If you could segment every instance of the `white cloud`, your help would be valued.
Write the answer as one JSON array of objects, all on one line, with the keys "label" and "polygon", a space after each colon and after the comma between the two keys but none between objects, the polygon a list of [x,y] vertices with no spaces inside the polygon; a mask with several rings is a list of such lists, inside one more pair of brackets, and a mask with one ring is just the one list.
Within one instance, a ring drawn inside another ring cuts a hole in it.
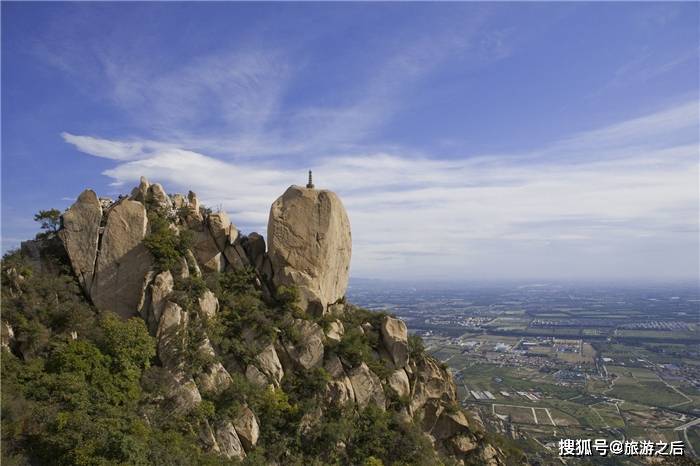
[{"label": "white cloud", "polygon": [[698,144],[676,136],[697,127],[697,104],[693,102],[562,140],[532,153],[447,159],[407,157],[398,153],[371,153],[363,155],[337,155],[315,160],[313,167],[290,165],[278,159],[265,164],[257,160],[225,161],[196,152],[139,142],[124,143],[74,136],[65,139],[86,153],[121,161],[104,173],[118,183],[135,183],[142,174],[165,185],[169,191],[195,190],[207,204],[227,209],[235,223],[247,230],[264,230],[269,206],[287,185],[305,183],[305,168],[313,168],[317,185],[337,191],[348,209],[353,229],[353,273],[357,276],[445,277],[484,278],[533,276],[590,277],[600,276],[661,277],[697,275],[698,260]]},{"label": "white cloud", "polygon": [[140,158],[148,157],[170,146],[169,144],[159,143],[151,141],[119,141],[103,139],[89,136],[84,136],[74,135],[64,131],[61,135],[66,142],[75,146],[79,151],[99,157],[121,161],[125,161]]},{"label": "white cloud", "polygon": [[[475,61],[477,66],[507,57],[508,40],[503,31],[488,31],[486,44],[476,34],[485,29],[489,8],[474,7],[456,23],[442,24],[440,32],[420,33],[412,29],[406,35],[383,41],[367,52],[364,64],[349,72],[353,78],[317,79],[316,67],[305,68],[310,61],[303,47],[266,45],[264,38],[249,38],[233,47],[223,45],[198,56],[175,61],[153,57],[143,45],[131,38],[118,43],[100,38],[86,43],[81,34],[51,32],[59,37],[40,41],[36,52],[46,61],[86,83],[82,87],[90,96],[116,105],[135,126],[147,129],[147,138],[172,142],[176,146],[234,159],[257,157],[283,157],[291,154],[306,157],[342,150],[353,150],[370,138],[400,110],[405,102],[403,96],[433,71],[456,60]],[[136,143],[107,141],[99,149],[92,147],[99,142],[83,135],[82,145],[104,157],[122,160],[138,158],[145,148]],[[308,78],[316,79],[314,93],[321,98],[297,102],[300,86]],[[71,20],[71,32],[96,25],[83,23],[88,18],[76,17]],[[57,29],[65,30],[63,22]]]}]

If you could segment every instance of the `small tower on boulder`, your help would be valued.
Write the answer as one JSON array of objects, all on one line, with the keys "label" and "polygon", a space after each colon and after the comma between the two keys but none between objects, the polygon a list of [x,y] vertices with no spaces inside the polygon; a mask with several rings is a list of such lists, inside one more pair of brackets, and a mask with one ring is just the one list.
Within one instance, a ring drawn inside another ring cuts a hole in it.
[{"label": "small tower on boulder", "polygon": [[291,186],[272,204],[269,217],[267,232],[268,255],[270,259],[272,271],[272,283],[275,289],[281,286],[295,286],[299,291],[299,306],[311,315],[323,315],[327,310],[329,305],[336,303],[344,296],[347,289],[352,246],[350,225],[347,213],[338,196],[331,191],[314,188],[311,178],[306,188],[299,186]]},{"label": "small tower on boulder", "polygon": [[308,182],[306,186],[307,189],[314,189],[314,185],[312,181],[312,172],[313,171],[309,170],[308,175]]}]

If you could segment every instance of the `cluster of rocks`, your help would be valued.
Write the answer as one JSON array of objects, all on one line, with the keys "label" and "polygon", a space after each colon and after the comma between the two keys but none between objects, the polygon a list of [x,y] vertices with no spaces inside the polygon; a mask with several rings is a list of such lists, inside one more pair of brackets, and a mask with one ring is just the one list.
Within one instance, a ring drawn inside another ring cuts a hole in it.
[{"label": "cluster of rocks", "polygon": [[[500,464],[501,454],[485,442],[457,406],[455,386],[449,373],[430,357],[410,358],[406,325],[401,320],[386,316],[378,329],[366,322],[356,330],[374,334],[371,340],[380,342],[374,353],[392,372],[383,380],[364,363],[353,366],[326,348],[342,339],[346,331],[341,320],[347,306],[342,303],[347,286],[351,251],[350,225],[341,201],[333,192],[292,186],[272,204],[268,225],[268,245],[260,234],[242,235],[224,212],[212,213],[202,208],[195,193],[168,195],[159,183],[150,184],[144,177],[130,195],[114,202],[100,198],[91,190],[84,191],[62,217],[62,229],[58,232],[82,289],[100,311],[112,311],[125,318],[141,315],[157,342],[157,355],[170,380],[169,398],[182,413],[200,404],[203,395],[216,395],[229,387],[233,380],[226,366],[216,360],[215,350],[200,323],[218,312],[219,304],[215,295],[207,289],[198,300],[197,312],[185,312],[173,297],[175,280],[194,274],[251,268],[256,272],[257,284],[265,297],[273,297],[279,286],[294,286],[300,291],[300,306],[311,315],[326,315],[331,322],[325,329],[309,319],[295,319],[290,325],[298,337],[292,342],[279,337],[257,354],[247,366],[235,368],[253,384],[278,389],[287,373],[323,367],[331,378],[321,396],[326,404],[365,406],[372,404],[386,410],[391,396],[405,401],[402,416],[419,423],[436,448],[462,459],[478,457],[485,464]],[[213,426],[204,421],[200,434],[203,446],[228,458],[243,458],[258,443],[260,420],[249,407],[244,407],[234,419],[226,419]],[[150,230],[148,212],[153,209],[168,214],[174,234],[191,231],[195,241],[176,271],[155,272],[154,260],[143,242]],[[182,348],[194,346],[207,364],[196,375],[187,370],[189,363]],[[315,419],[307,419],[304,423],[311,429]],[[256,339],[253,333],[242,338]]]}]

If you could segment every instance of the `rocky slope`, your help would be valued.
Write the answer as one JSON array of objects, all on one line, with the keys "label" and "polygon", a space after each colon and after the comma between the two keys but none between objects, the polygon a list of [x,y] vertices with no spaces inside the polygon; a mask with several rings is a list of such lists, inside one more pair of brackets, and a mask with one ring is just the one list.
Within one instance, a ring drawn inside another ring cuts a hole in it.
[{"label": "rocky slope", "polygon": [[[291,452],[274,448],[281,431],[317,445],[300,447],[322,463],[353,463],[363,456],[355,432],[324,432],[368,412],[390,421],[391,428],[420,433],[419,448],[432,449],[433,460],[414,458],[416,464],[436,461],[494,465],[505,464],[505,454],[485,439],[477,423],[459,409],[454,382],[444,366],[424,353],[418,339],[409,337],[405,323],[394,317],[362,310],[345,301],[351,252],[351,237],[349,219],[338,196],[329,191],[292,186],[272,204],[268,226],[268,245],[259,234],[242,235],[224,212],[212,212],[202,206],[194,193],[168,195],[160,184],[151,184],[144,178],[131,194],[114,201],[100,197],[86,189],[63,215],[58,236],[82,291],[99,313],[114,312],[123,319],[141,318],[155,341],[162,390],[148,402],[185,416],[206,406],[210,413],[191,422],[201,449],[223,458],[271,464],[291,461]],[[289,423],[282,430],[267,403],[260,402],[260,392],[284,407]],[[18,352],[11,323],[3,322],[3,345]],[[38,261],[37,242],[25,242],[22,252]],[[151,424],[159,422],[144,408],[143,415]]]}]

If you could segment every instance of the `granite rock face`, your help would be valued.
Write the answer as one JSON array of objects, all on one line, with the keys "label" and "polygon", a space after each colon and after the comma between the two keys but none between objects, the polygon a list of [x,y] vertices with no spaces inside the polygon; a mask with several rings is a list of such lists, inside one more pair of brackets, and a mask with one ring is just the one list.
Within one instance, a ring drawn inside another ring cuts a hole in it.
[{"label": "granite rock face", "polygon": [[101,204],[95,192],[91,190],[84,190],[76,201],[62,216],[62,228],[58,234],[63,243],[70,260],[73,270],[84,290],[89,293],[93,280],[98,247],[100,225],[103,213]]},{"label": "granite rock face", "polygon": [[[140,310],[141,315],[146,322],[151,333],[155,334],[159,324],[166,302],[167,297],[172,293],[174,285],[173,277],[170,271],[166,271],[158,274],[147,287],[143,299],[144,303]],[[149,281],[149,276],[153,274],[148,274],[146,280]]]},{"label": "granite rock face", "polygon": [[239,437],[234,426],[230,421],[223,422],[217,427],[215,436],[221,454],[230,459],[236,459],[241,460],[245,458],[246,454]]},{"label": "granite rock face", "polygon": [[240,412],[234,421],[234,427],[243,446],[246,451],[251,451],[257,443],[260,432],[258,420],[254,412],[247,406],[243,406]]},{"label": "granite rock face", "polygon": [[405,324],[402,320],[387,316],[383,320],[381,326],[381,336],[385,347],[390,354],[393,361],[396,367],[404,367],[408,361],[408,350],[407,329]]},{"label": "granite rock face", "polygon": [[381,380],[369,369],[365,362],[351,370],[349,376],[353,389],[358,407],[363,408],[373,403],[382,410],[386,410],[386,398],[381,384]]},{"label": "granite rock face", "polygon": [[388,379],[388,383],[391,388],[397,393],[399,397],[406,398],[410,396],[410,385],[408,377],[406,373],[403,369],[396,369],[391,375]]},{"label": "granite rock face", "polygon": [[295,343],[289,342],[285,345],[286,353],[297,366],[307,370],[319,366],[323,360],[324,352],[324,334],[322,328],[317,324],[308,320],[296,319],[293,324],[293,327],[298,334],[298,339]]},{"label": "granite rock face", "polygon": [[284,377],[284,371],[273,344],[270,344],[259,354],[255,358],[256,363],[260,370],[274,386],[279,387],[283,377]]},{"label": "granite rock face", "polygon": [[330,191],[292,186],[272,204],[268,224],[268,254],[271,262],[273,286],[296,286],[300,290],[302,307],[312,309],[319,312],[325,312],[329,304],[333,304],[343,297],[347,288],[352,245],[350,226],[346,211],[337,195]]},{"label": "granite rock face", "polygon": [[[300,435],[313,430],[322,419],[325,407],[344,407],[356,413],[370,405],[395,412],[406,422],[415,422],[439,451],[453,456],[459,463],[501,465],[502,452],[489,445],[458,409],[454,381],[444,365],[424,354],[409,354],[407,328],[403,321],[393,317],[353,320],[357,308],[342,299],[346,291],[351,252],[351,233],[347,214],[337,195],[329,191],[292,186],[273,203],[270,211],[267,240],[257,233],[241,234],[224,212],[213,213],[201,205],[195,193],[167,195],[162,186],[142,178],[128,199],[122,196],[115,202],[100,198],[87,189],[63,216],[63,226],[58,235],[67,252],[76,277],[99,311],[114,311],[123,318],[141,315],[156,341],[158,369],[169,382],[162,396],[176,414],[187,414],[203,402],[225,396],[245,378],[251,384],[274,393],[281,390],[285,377],[293,383],[312,373],[324,376],[312,397],[320,403],[317,410],[304,414],[299,424]],[[252,325],[244,327],[236,337],[250,352],[243,357],[232,353],[210,332],[231,309],[231,301],[214,274],[224,272],[236,274],[242,271],[268,310],[284,313],[278,321],[272,318],[264,332]],[[204,419],[195,428],[203,448],[227,458],[241,460],[255,450],[262,429],[269,420],[246,404],[215,422]],[[193,243],[178,255],[169,270],[161,270],[143,243],[149,231],[148,215],[163,215],[174,235],[193,234]],[[281,308],[276,289],[281,286],[296,287],[300,293],[299,307]],[[344,352],[355,337],[363,339],[360,361]],[[12,349],[12,328],[2,322],[2,346]],[[39,244],[32,243],[36,260],[40,260]]]},{"label": "granite rock face", "polygon": [[207,395],[217,395],[229,387],[232,382],[231,376],[219,361],[208,366],[210,367],[201,373],[197,380],[197,385],[201,393]]},{"label": "granite rock face", "polygon": [[153,265],[152,256],[143,243],[148,225],[146,210],[142,203],[130,200],[123,200],[110,209],[102,237],[95,275],[90,291],[91,299],[98,309],[112,311],[124,318],[136,316],[142,296],[144,278]]}]

